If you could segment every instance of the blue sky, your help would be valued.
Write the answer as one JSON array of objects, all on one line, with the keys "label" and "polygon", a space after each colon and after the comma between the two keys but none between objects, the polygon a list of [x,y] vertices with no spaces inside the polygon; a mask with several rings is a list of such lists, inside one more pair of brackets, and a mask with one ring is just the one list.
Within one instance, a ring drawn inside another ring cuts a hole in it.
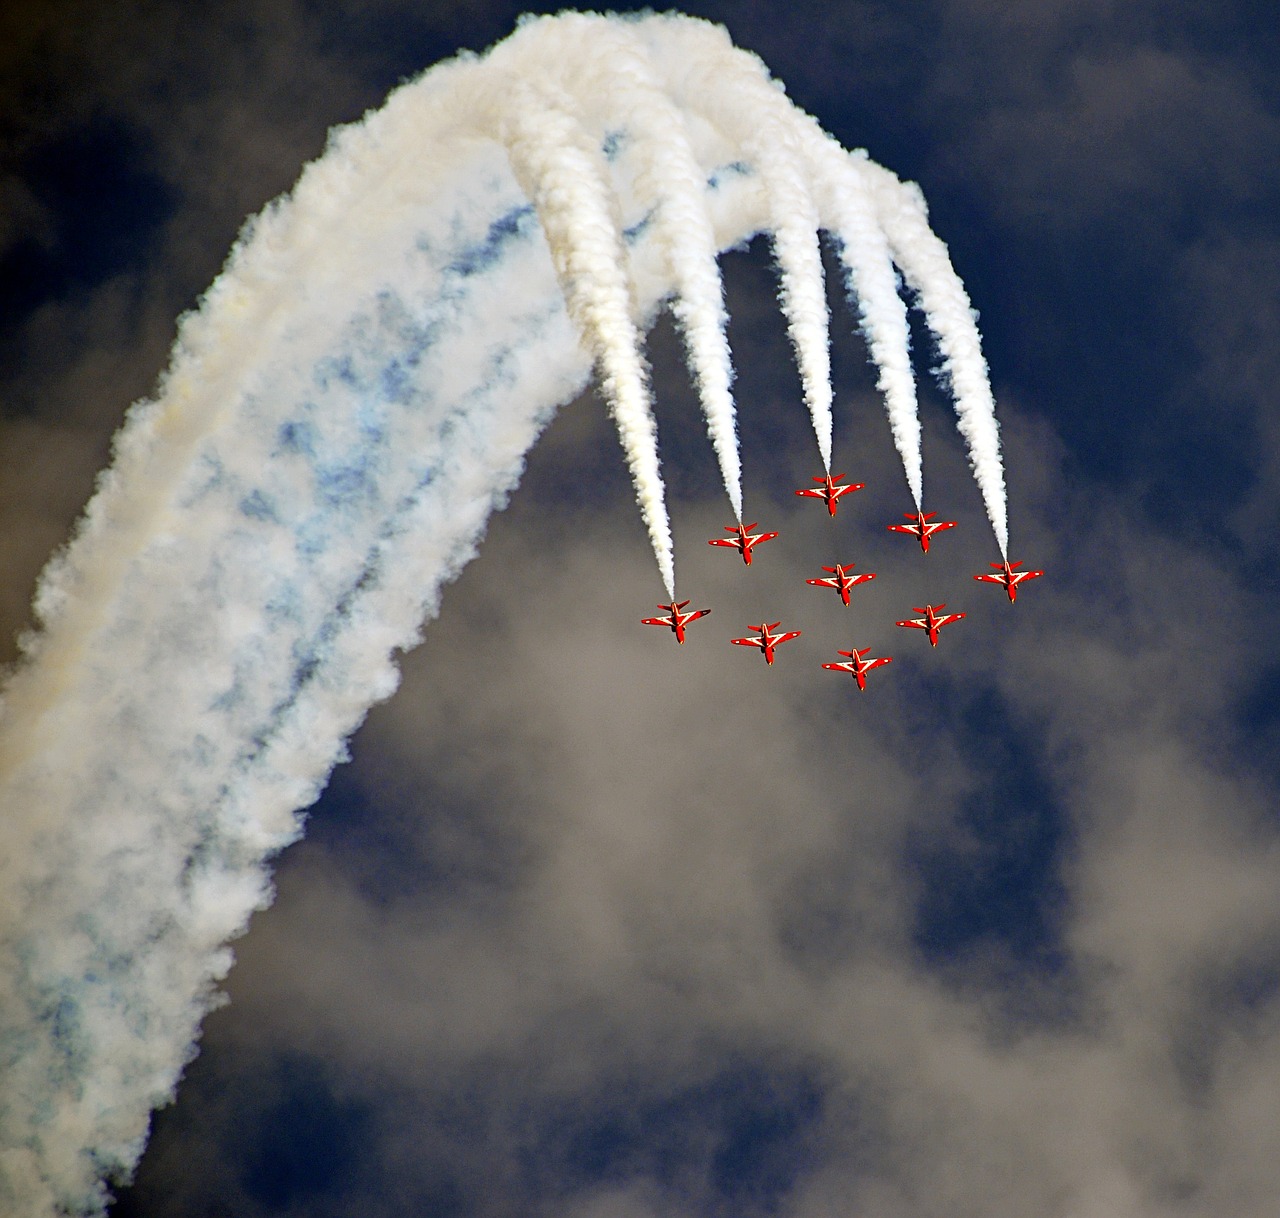
[{"label": "blue sky", "polygon": [[[279,900],[254,920],[203,1043],[115,1215],[665,1215],[1265,1215],[1275,1195],[1280,1084],[1275,833],[1280,666],[1267,628],[1280,471],[1276,27],[1263,5],[882,0],[878,3],[690,5],[759,55],[832,135],[920,185],[980,315],[1004,438],[1013,557],[1047,569],[1014,608],[969,577],[997,556],[921,331],[915,335],[925,431],[926,504],[961,522],[927,558],[882,528],[910,506],[860,342],[833,307],[837,469],[868,485],[838,517],[840,545],[878,579],[849,613],[802,583],[833,555],[832,525],[790,493],[818,469],[763,243],[724,260],[749,518],[784,531],[750,571],[704,544],[729,517],[669,320],[650,339],[682,592],[715,607],[682,650],[636,624],[662,593],[611,426],[594,396],[567,406],[532,454],[524,482],[405,666],[401,692],[374,712],[278,872]],[[480,51],[513,28],[515,6],[281,3],[148,8],[108,20],[90,3],[13,7],[8,22],[0,241],[0,436],[4,638],[23,628],[35,576],[86,500],[124,410],[162,371],[176,320],[213,278],[242,220],[291,184],[333,123],[353,121],[402,79],[463,48]],[[822,671],[854,614],[867,642],[895,658],[862,695]],[[726,640],[763,616],[805,625],[771,671]],[[890,623],[927,597],[969,612],[934,652]]]}]

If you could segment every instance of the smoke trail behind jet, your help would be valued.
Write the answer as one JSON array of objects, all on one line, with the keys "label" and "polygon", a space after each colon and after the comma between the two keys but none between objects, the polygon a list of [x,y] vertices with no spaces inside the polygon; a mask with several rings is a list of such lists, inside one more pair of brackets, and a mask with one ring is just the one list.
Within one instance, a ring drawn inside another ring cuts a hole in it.
[{"label": "smoke trail behind jet", "polygon": [[[617,425],[664,583],[674,596],[674,566],[640,334],[673,293],[731,500],[740,503],[720,287],[713,251],[775,232],[788,310],[825,463],[821,403],[830,403],[817,223],[857,242],[836,171],[812,174],[812,124],[766,83],[761,66],[703,23],[675,17],[577,18],[532,20],[485,58],[450,61],[394,93],[382,110],[336,134],[290,195],[252,221],[197,312],[186,318],[156,397],[134,406],[76,536],[42,576],[35,607],[39,628],[7,689],[0,727],[0,1210],[36,1217],[101,1211],[106,1179],[128,1174],[141,1151],[150,1109],[168,1097],[231,960],[226,944],[271,897],[266,860],[290,841],[369,706],[396,688],[395,650],[413,645],[446,584],[473,555],[489,514],[516,487],[525,454],[556,407],[583,389],[594,363]],[[889,174],[868,179],[884,236],[852,258],[872,350],[901,415],[906,348],[884,294],[890,249],[928,309],[954,383],[984,496],[1000,464],[984,371],[965,297],[918,207]],[[647,126],[690,111],[724,117],[736,99],[747,120],[686,124],[685,151],[662,163]],[[601,91],[592,59],[596,33],[616,64],[635,54],[647,72]],[[743,148],[746,128],[777,133],[779,149]],[[683,88],[732,92],[693,107]],[[859,175],[872,167],[839,152]]]}]

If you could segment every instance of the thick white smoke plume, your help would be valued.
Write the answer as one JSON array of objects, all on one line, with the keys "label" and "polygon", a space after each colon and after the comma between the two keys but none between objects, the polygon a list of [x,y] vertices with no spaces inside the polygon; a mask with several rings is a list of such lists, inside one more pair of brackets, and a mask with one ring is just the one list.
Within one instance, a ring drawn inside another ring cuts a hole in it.
[{"label": "thick white smoke plume", "polygon": [[640,334],[671,296],[735,514],[742,497],[716,250],[773,233],[786,309],[825,465],[830,459],[830,391],[818,227],[837,238],[917,503],[920,443],[894,261],[928,312],[1000,547],[1005,545],[1003,486],[990,392],[968,301],[911,187],[830,141],[717,28],[676,16],[626,20],[569,16],[531,21],[487,56],[445,63],[395,93],[382,110],[337,133],[291,194],[252,222],[196,314],[186,318],[158,395],[134,406],[75,538],[44,574],[35,604],[39,628],[6,692],[0,728],[0,1212],[32,1217],[100,1212],[106,1179],[128,1173],[141,1151],[151,1108],[168,1098],[231,957],[226,944],[271,897],[265,861],[300,833],[299,810],[312,803],[368,707],[396,687],[395,649],[409,647],[521,472],[523,458],[555,408],[584,387],[594,364],[618,427],[668,594],[674,595],[674,567]]}]

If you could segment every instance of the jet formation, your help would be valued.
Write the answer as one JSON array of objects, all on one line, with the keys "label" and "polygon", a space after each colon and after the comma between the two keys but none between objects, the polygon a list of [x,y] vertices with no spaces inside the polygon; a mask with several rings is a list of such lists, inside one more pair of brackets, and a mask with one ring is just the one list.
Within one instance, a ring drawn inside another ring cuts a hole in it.
[{"label": "jet formation", "polygon": [[779,535],[776,531],[752,534],[747,531],[756,528],[756,523],[725,526],[725,530],[736,535],[730,538],[711,539],[707,544],[739,549],[745,565],[750,566],[752,561],[752,549],[757,545],[775,538]]},{"label": "jet formation", "polygon": [[702,609],[685,613],[680,611],[691,602],[687,601],[668,604],[659,604],[657,608],[668,610],[667,616],[642,619],[642,624],[669,627],[675,635],[678,643],[683,645],[685,641],[685,627],[690,623],[710,614],[711,609]]},{"label": "jet formation", "polygon": [[759,647],[762,651],[767,664],[772,665],[774,661],[774,649],[781,644],[801,636],[801,631],[793,631],[772,633],[781,625],[781,621],[766,625],[762,624],[748,628],[758,632],[756,637],[731,639],[731,642],[738,645]]},{"label": "jet formation", "polygon": [[1005,587],[1010,603],[1016,603],[1017,588],[1020,583],[1044,575],[1043,571],[1036,570],[1018,571],[1013,569],[1022,566],[1021,562],[1006,562],[988,564],[999,574],[977,574],[972,577],[976,580],[999,584]]},{"label": "jet formation", "polygon": [[821,487],[796,489],[795,495],[819,498],[826,503],[829,513],[833,518],[837,513],[837,501],[842,496],[864,488],[864,483],[845,484],[837,483],[838,479],[844,478],[845,474],[832,475],[828,474],[823,477],[814,477],[813,481],[822,484]]},{"label": "jet formation", "polygon": [[[805,580],[808,585],[834,589],[846,607],[850,606],[852,589],[877,577],[873,572],[854,574],[856,563],[838,563],[820,568],[826,575]],[[893,661],[891,656],[869,658],[870,646],[836,651],[843,661],[822,663],[821,668],[851,674],[860,690],[866,689],[866,674]],[[966,617],[964,612],[943,613],[947,606],[942,602],[913,609],[920,616],[895,622],[898,627],[923,630],[932,647],[937,647],[940,629]],[[750,626],[753,636],[731,639],[732,644],[759,648],[768,666],[774,663],[776,647],[801,636],[801,630],[780,631],[781,621]],[[957,521],[936,520],[937,512],[903,513],[906,523],[887,525],[888,530],[917,537],[923,554],[929,553],[931,538],[938,532],[956,527]],[[777,531],[753,532],[757,523],[724,526],[730,537],[710,539],[709,545],[737,549],[747,567],[752,564],[752,551],[757,545],[780,536]],[[865,483],[845,483],[843,474],[814,477],[817,487],[797,489],[795,494],[824,501],[830,517],[836,517],[839,498],[864,488]],[[666,612],[661,616],[641,619],[643,624],[670,628],[679,644],[684,644],[686,627],[710,613],[709,608],[685,612],[690,600],[657,606]],[[974,575],[975,580],[1003,586],[1011,603],[1015,603],[1019,584],[1045,574],[1039,570],[1019,570],[1021,562],[990,563],[993,572]]]},{"label": "jet formation", "polygon": [[967,615],[963,612],[959,613],[942,614],[938,612],[946,607],[944,602],[936,606],[927,604],[923,607],[913,607],[915,612],[922,614],[924,617],[897,621],[895,625],[899,627],[922,629],[927,632],[931,646],[936,647],[938,643],[938,632],[942,627],[962,619]]},{"label": "jet formation", "polygon": [[860,690],[866,690],[866,673],[878,667],[892,662],[892,657],[882,657],[869,660],[864,659],[872,648],[868,647],[860,650],[856,649],[848,651],[837,650],[837,654],[848,657],[847,661],[822,663],[822,669],[847,672],[855,679]]},{"label": "jet formation", "polygon": [[835,589],[846,606],[850,605],[850,592],[853,587],[874,579],[876,573],[865,573],[854,576],[850,574],[856,564],[838,565],[834,567],[823,566],[822,570],[829,573],[829,577],[806,579],[808,585],[827,587]]},{"label": "jet formation", "polygon": [[904,513],[904,518],[911,523],[903,524],[892,524],[887,526],[888,530],[917,536],[923,553],[928,554],[930,539],[935,532],[956,527],[957,521],[941,521],[930,523],[937,513],[917,513]]}]

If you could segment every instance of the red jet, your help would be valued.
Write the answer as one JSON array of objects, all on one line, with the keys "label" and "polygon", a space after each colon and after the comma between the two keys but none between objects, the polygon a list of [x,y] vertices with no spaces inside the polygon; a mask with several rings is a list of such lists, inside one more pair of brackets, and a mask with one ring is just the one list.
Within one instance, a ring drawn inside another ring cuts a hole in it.
[{"label": "red jet", "polygon": [[940,521],[935,523],[929,523],[937,512],[925,513],[904,513],[904,518],[912,523],[906,524],[895,524],[887,526],[888,530],[918,536],[922,551],[927,554],[929,549],[929,540],[933,533],[956,526],[957,522]]},{"label": "red jet", "polygon": [[988,564],[999,574],[979,574],[974,576],[975,580],[996,583],[1004,586],[1011,604],[1016,602],[1017,586],[1024,581],[1041,576],[1045,573],[1039,570],[1017,571],[1013,569],[1022,566],[1021,562],[1006,562]]},{"label": "red jet", "polygon": [[832,475],[828,474],[823,477],[814,477],[813,481],[821,484],[821,487],[795,490],[796,495],[819,498],[825,501],[830,515],[834,517],[837,513],[837,501],[841,496],[863,489],[865,483],[843,484],[837,482],[844,474]]},{"label": "red jet", "polygon": [[690,623],[711,613],[710,609],[703,609],[686,613],[679,612],[691,602],[687,600],[679,603],[674,602],[669,605],[659,604],[658,608],[668,610],[668,615],[661,617],[642,619],[642,624],[669,627],[675,635],[678,643],[683,645],[685,641],[685,627]]},{"label": "red jet", "polygon": [[914,607],[916,612],[924,614],[923,618],[905,620],[894,623],[899,627],[916,628],[927,631],[931,646],[937,647],[938,632],[942,627],[965,617],[964,613],[939,614],[938,611],[945,608],[945,602],[937,606],[927,605],[923,607]]},{"label": "red jet", "polygon": [[756,545],[775,538],[779,535],[776,531],[752,534],[747,531],[756,527],[755,521],[748,525],[724,526],[727,531],[737,535],[731,538],[711,539],[707,544],[735,548],[741,552],[745,565],[751,565],[751,550]]},{"label": "red jet", "polygon": [[826,578],[806,579],[808,585],[829,587],[837,590],[843,602],[847,607],[850,603],[850,592],[853,587],[864,582],[868,582],[876,577],[874,573],[854,575],[850,574],[856,564],[842,565],[838,564],[834,567],[821,567],[831,575]]},{"label": "red jet", "polygon": [[780,625],[780,621],[768,625],[762,624],[750,628],[759,632],[759,637],[732,639],[732,643],[739,645],[760,647],[763,653],[766,663],[772,665],[774,661],[774,650],[777,646],[800,636],[801,631],[792,631],[775,634],[771,633]]},{"label": "red jet", "polygon": [[854,677],[860,690],[866,690],[866,673],[880,666],[892,662],[892,657],[876,658],[868,661],[864,658],[871,649],[869,647],[861,650],[838,651],[838,654],[849,658],[847,662],[822,663],[822,669],[848,672]]}]

